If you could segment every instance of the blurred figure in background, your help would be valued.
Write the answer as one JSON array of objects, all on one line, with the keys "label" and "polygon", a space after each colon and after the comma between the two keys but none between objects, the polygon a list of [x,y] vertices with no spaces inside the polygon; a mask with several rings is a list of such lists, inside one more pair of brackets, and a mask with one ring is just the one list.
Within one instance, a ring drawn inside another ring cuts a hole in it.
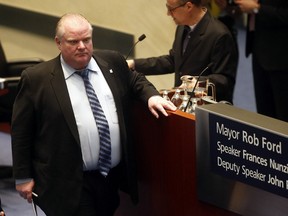
[{"label": "blurred figure in background", "polygon": [[242,13],[238,6],[235,4],[234,0],[208,0],[208,7],[211,12],[211,14],[223,23],[230,31],[232,35],[237,48],[237,54],[238,52],[238,45],[237,41],[238,29],[237,31],[238,26],[236,25],[240,25],[243,24],[243,18]]},{"label": "blurred figure in background", "polygon": [[265,115],[285,121],[288,121],[288,102],[287,98],[288,92],[288,87],[287,83],[288,77],[288,56],[287,52],[288,48],[288,0],[234,0],[243,13],[248,13],[246,47],[246,56],[252,53],[252,63],[257,112],[261,114]]}]

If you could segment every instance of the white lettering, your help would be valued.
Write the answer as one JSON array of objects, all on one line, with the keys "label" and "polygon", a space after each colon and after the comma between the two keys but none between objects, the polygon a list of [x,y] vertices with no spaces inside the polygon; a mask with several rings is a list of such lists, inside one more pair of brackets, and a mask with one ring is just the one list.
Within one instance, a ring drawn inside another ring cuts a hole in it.
[{"label": "white lettering", "polygon": [[242,141],[251,145],[258,146],[259,146],[259,139],[260,138],[256,137],[256,135],[254,132],[253,135],[249,135],[246,131],[242,131]]},{"label": "white lettering", "polygon": [[278,144],[274,143],[269,142],[271,141],[266,141],[268,140],[264,137],[262,137],[262,148],[266,149],[270,151],[275,152],[279,154],[282,154],[282,144],[280,140]]},{"label": "white lettering", "polygon": [[217,164],[219,167],[223,167],[227,173],[227,171],[230,171],[235,172],[237,176],[239,174],[240,170],[240,166],[239,166],[235,163],[228,162],[223,160],[221,157],[217,157]]},{"label": "white lettering", "polygon": [[243,149],[243,159],[253,162],[257,164],[259,164],[263,166],[267,166],[268,164],[268,160],[264,158],[254,155],[248,152],[246,151],[248,150]]},{"label": "white lettering", "polygon": [[242,173],[245,177],[246,178],[252,178],[256,179],[260,181],[265,181],[265,177],[266,175],[262,173],[259,172],[258,169],[254,170],[249,169],[244,166],[246,165],[242,165]]},{"label": "white lettering", "polygon": [[278,179],[277,175],[273,176],[270,174],[268,176],[268,183],[275,186],[282,188],[284,188],[284,181],[279,179]]},{"label": "white lettering", "polygon": [[269,159],[270,163],[268,164],[270,164],[270,168],[274,169],[275,170],[279,171],[283,173],[288,174],[288,164],[281,164],[275,161],[275,159]]},{"label": "white lettering", "polygon": [[220,143],[222,142],[218,141],[217,144],[218,147],[217,150],[220,151],[221,154],[225,153],[231,155],[235,156],[236,157],[240,157],[241,150],[239,150],[235,148],[234,147],[233,145],[229,146],[226,146]]},{"label": "white lettering", "polygon": [[216,126],[216,132],[227,137],[229,139],[227,140],[233,139],[238,140],[239,138],[239,131],[233,130],[228,128],[223,125],[225,124],[221,124],[221,127],[217,121]]}]

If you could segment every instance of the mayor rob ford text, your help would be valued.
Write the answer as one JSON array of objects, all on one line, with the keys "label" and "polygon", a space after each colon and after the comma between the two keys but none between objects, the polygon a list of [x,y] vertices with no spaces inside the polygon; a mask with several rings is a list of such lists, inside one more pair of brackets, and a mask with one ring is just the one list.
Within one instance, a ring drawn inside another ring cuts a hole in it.
[{"label": "mayor rob ford text", "polygon": [[[256,180],[267,183],[274,186],[288,190],[288,178],[282,179],[276,175],[269,172],[261,172],[256,168],[258,165],[258,168],[264,167],[266,168],[261,170],[273,170],[282,174],[288,174],[288,163],[284,164],[277,162],[277,158],[266,158],[263,153],[268,151],[280,156],[282,155],[283,146],[281,141],[274,142],[270,141],[267,137],[261,136],[251,132],[243,130],[240,131],[234,130],[226,126],[222,123],[216,122],[216,131],[217,137],[221,138],[222,141],[217,140],[217,166],[234,175],[239,176],[241,175],[245,177],[245,179],[251,179]],[[252,147],[259,148],[259,151],[255,151],[258,153],[252,153],[248,151]],[[231,160],[231,156],[236,158],[239,160]],[[234,139],[233,143],[238,146],[235,146],[230,143]]]}]

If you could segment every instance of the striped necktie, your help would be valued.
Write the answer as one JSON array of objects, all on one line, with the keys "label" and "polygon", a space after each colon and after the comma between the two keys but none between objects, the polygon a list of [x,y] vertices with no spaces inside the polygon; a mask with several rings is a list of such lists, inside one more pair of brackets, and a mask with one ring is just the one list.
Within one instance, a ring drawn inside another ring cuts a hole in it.
[{"label": "striped necktie", "polygon": [[91,83],[90,83],[88,75],[89,75],[89,69],[85,69],[81,71],[76,71],[76,74],[80,75],[83,79],[87,95],[95,121],[98,129],[100,141],[100,148],[99,155],[98,168],[101,174],[106,177],[108,175],[109,171],[111,168],[111,147],[110,132],[108,123],[100,103]]}]

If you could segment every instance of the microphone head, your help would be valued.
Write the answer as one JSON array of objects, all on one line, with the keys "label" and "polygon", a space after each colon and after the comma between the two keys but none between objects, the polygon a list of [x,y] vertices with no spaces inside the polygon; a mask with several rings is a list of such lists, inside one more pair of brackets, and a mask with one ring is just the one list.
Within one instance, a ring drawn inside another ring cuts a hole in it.
[{"label": "microphone head", "polygon": [[146,37],[145,33],[144,35],[143,33],[138,39],[138,41],[141,41],[145,39]]},{"label": "microphone head", "polygon": [[215,64],[212,62],[210,62],[207,67],[210,68]]}]

